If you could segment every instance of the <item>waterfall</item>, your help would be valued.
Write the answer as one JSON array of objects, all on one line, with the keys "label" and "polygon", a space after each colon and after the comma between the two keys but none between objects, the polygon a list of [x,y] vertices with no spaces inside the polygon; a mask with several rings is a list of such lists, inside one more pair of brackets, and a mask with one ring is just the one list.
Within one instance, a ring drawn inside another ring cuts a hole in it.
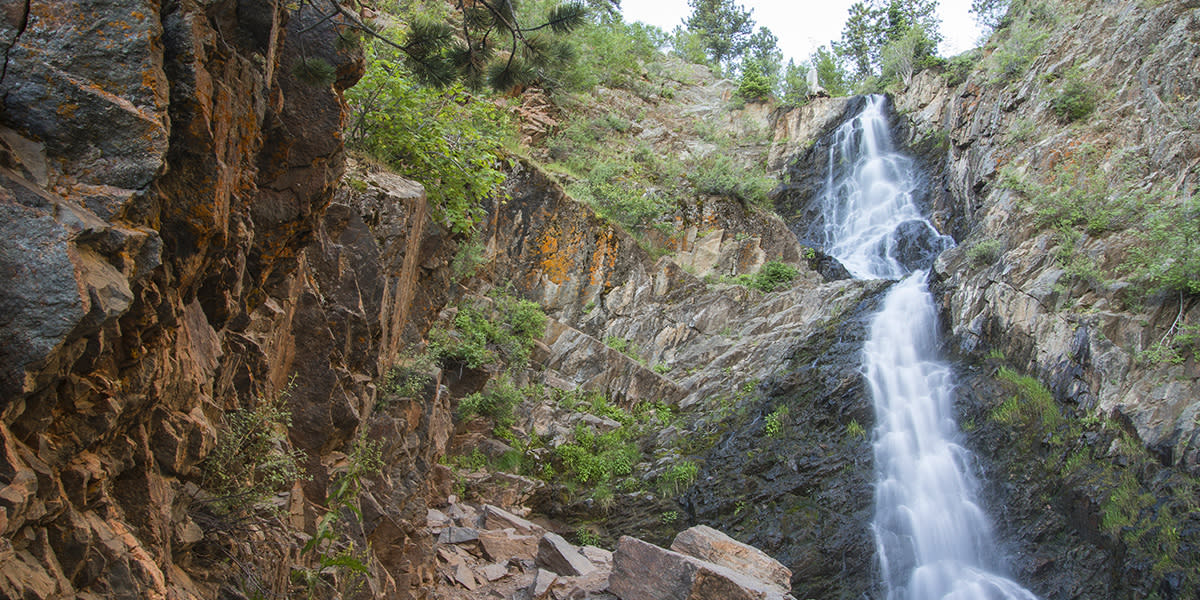
[{"label": "waterfall", "polygon": [[962,446],[951,406],[952,379],[949,368],[937,358],[936,308],[926,285],[927,270],[938,253],[954,243],[937,232],[913,200],[917,186],[912,160],[896,152],[892,146],[882,96],[870,96],[860,114],[840,125],[828,156],[829,173],[821,200],[825,251],[839,260],[855,278],[902,279],[892,287],[871,323],[863,352],[864,368],[875,406],[874,455],[877,467],[874,534],[888,600],[933,600],[1002,599],[1037,600],[1035,595],[998,573],[1002,561],[995,549],[988,520],[976,501],[978,485],[971,474],[969,452]]}]

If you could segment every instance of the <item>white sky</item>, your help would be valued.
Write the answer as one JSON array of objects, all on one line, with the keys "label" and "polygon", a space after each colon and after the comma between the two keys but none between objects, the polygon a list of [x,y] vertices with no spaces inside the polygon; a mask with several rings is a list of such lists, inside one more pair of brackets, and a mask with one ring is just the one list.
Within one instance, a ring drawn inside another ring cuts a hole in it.
[{"label": "white sky", "polygon": [[[778,44],[784,55],[784,59],[793,58],[797,63],[805,61],[818,46],[829,45],[832,40],[840,39],[842,28],[850,7],[856,0],[739,0],[739,4],[754,11],[752,15],[758,26],[767,26],[779,39]],[[944,39],[940,49],[942,56],[952,56],[977,45],[980,30],[968,10],[971,0],[939,0],[940,26]],[[691,13],[686,0],[622,0],[621,7],[627,22],[640,21],[660,27],[669,32]]]}]

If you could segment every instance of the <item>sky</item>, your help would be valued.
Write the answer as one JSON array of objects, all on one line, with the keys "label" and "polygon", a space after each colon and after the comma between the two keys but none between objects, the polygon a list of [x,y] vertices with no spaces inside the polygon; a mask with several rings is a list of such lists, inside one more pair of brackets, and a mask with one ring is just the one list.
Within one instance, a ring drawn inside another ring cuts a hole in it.
[{"label": "sky", "polygon": [[[759,26],[767,26],[779,39],[778,44],[786,60],[793,57],[798,63],[806,60],[818,46],[830,44],[831,40],[839,39],[849,8],[856,0],[739,0],[740,5],[753,10],[752,16]],[[940,0],[941,31],[945,39],[939,49],[943,56],[952,56],[977,45],[980,30],[968,10],[971,0]],[[657,26],[669,32],[691,13],[686,0],[621,0],[621,8],[627,22],[640,21]]]}]

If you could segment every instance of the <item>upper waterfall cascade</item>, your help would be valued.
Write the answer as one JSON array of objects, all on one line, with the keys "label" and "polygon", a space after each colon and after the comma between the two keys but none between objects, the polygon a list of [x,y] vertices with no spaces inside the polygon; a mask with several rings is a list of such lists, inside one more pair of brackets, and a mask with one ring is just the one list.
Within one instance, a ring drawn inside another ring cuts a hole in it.
[{"label": "upper waterfall cascade", "polygon": [[938,233],[913,200],[918,185],[911,159],[895,151],[889,136],[883,96],[870,96],[859,114],[837,129],[828,157],[829,174],[822,200],[825,250],[858,278],[904,279],[892,287],[871,323],[863,352],[864,368],[875,406],[874,454],[877,468],[874,534],[888,600],[1037,599],[1035,595],[999,573],[1003,561],[994,548],[989,521],[976,500],[978,485],[971,473],[969,452],[962,446],[951,403],[951,370],[937,358],[936,309],[925,282],[928,268],[938,253],[954,244],[951,239]]}]

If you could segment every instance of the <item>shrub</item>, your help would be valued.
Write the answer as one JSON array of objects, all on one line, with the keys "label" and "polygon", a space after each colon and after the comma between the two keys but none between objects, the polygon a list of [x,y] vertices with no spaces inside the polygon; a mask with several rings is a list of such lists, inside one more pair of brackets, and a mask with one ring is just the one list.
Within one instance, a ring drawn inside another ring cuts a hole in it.
[{"label": "shrub", "polygon": [[988,266],[996,263],[1002,255],[1004,250],[1003,244],[1000,240],[992,239],[981,241],[973,245],[968,249],[966,254],[969,264],[975,267],[979,267]]},{"label": "shrub", "polygon": [[228,512],[256,509],[269,495],[290,485],[302,477],[301,465],[304,459],[304,453],[289,448],[286,431],[291,424],[291,414],[286,407],[286,398],[291,384],[283,390],[270,396],[259,396],[253,407],[236,410],[226,414],[224,426],[218,433],[216,446],[202,464],[203,486],[211,490],[219,499],[217,507]]},{"label": "shrub", "polygon": [[575,441],[561,445],[555,449],[555,454],[563,466],[563,473],[577,483],[598,487],[619,476],[629,475],[640,456],[637,446],[628,440],[629,434],[623,427],[601,434],[597,434],[582,422],[575,427]]},{"label": "shrub", "polygon": [[772,292],[787,286],[799,273],[797,268],[779,261],[768,261],[754,275],[742,275],[734,279],[735,283],[765,292]]},{"label": "shrub", "polygon": [[1096,93],[1094,88],[1078,77],[1069,77],[1061,90],[1051,101],[1050,105],[1055,114],[1062,120],[1069,123],[1081,120],[1091,114],[1096,106]]},{"label": "shrub", "polygon": [[775,437],[781,433],[786,420],[789,414],[789,408],[786,406],[780,406],[767,416],[765,420],[764,431],[768,437]]},{"label": "shrub", "polygon": [[765,175],[765,170],[758,168],[749,170],[737,166],[727,154],[717,153],[707,157],[687,176],[697,193],[729,197],[747,205],[768,206],[768,195],[775,185],[774,179]]},{"label": "shrub", "polygon": [[680,494],[694,482],[698,474],[698,466],[695,462],[689,461],[683,461],[674,465],[668,469],[659,477],[658,484],[661,492],[665,495],[669,495],[674,496]]},{"label": "shrub", "polygon": [[478,368],[486,364],[505,363],[510,370],[527,367],[534,342],[544,334],[547,318],[539,305],[531,301],[518,299],[504,294],[498,294],[494,299],[494,309],[487,313],[481,305],[468,304],[460,306],[453,322],[453,333],[442,328],[430,329],[430,353],[440,361],[449,360],[459,361],[471,368]]},{"label": "shrub", "polygon": [[1145,222],[1145,228],[1140,232],[1141,242],[1132,248],[1130,257],[1123,266],[1145,289],[1148,294],[1163,293],[1175,293],[1194,296],[1200,294],[1200,195],[1196,195],[1175,204],[1163,204],[1154,208]]},{"label": "shrub", "polygon": [[502,143],[515,137],[513,125],[507,114],[497,105],[478,98],[459,84],[436,90],[419,85],[398,65],[401,61],[393,49],[374,43],[367,48],[367,70],[359,83],[345,93],[352,110],[351,122],[347,132],[347,145],[379,159],[401,174],[424,183],[434,216],[458,233],[468,232],[482,218],[484,201],[494,195],[505,178]]},{"label": "shrub", "polygon": [[966,81],[979,59],[979,55],[977,50],[971,50],[955,56],[949,59],[944,74],[946,81],[947,87],[956,87]]},{"label": "shrub", "polygon": [[523,398],[521,391],[514,386],[506,375],[490,381],[482,392],[477,392],[469,395],[459,401],[458,412],[460,418],[467,419],[476,416],[486,417],[492,419],[497,431],[507,431],[515,422],[514,408],[520,403]]}]

